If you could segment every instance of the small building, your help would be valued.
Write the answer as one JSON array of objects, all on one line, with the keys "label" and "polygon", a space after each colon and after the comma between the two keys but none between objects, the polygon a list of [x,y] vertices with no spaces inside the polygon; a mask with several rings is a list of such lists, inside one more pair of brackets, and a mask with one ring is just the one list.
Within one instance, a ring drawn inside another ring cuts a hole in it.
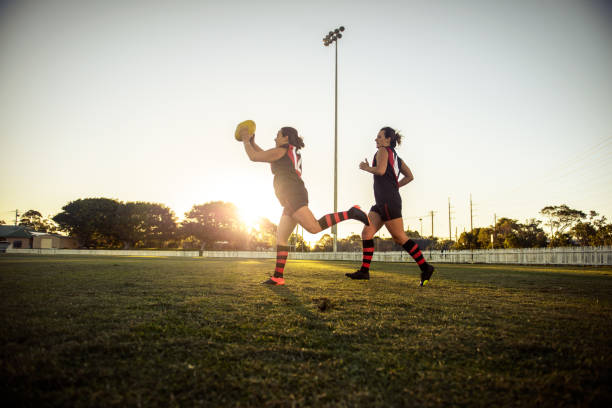
[{"label": "small building", "polygon": [[33,238],[32,247],[36,249],[48,249],[52,248],[57,249],[78,249],[78,243],[76,239],[66,236],[56,234],[42,233],[36,232],[32,232]]},{"label": "small building", "polygon": [[73,238],[56,234],[32,231],[22,226],[14,226],[0,225],[0,241],[6,249],[35,249],[44,248],[67,249],[74,249],[78,248],[78,242]]},{"label": "small building", "polygon": [[0,242],[8,244],[8,248],[23,249],[28,249],[32,248],[33,241],[33,237],[31,233],[23,227],[19,226],[14,226],[0,225]]}]

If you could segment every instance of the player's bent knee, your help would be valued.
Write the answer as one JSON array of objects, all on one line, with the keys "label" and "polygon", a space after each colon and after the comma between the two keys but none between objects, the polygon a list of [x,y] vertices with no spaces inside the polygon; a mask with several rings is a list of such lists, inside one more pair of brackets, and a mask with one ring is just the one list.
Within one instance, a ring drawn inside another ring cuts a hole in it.
[{"label": "player's bent knee", "polygon": [[376,230],[373,226],[369,225],[371,226],[365,226],[362,231],[361,235],[362,239],[366,240],[373,239],[374,236],[377,231]]},{"label": "player's bent knee", "polygon": [[392,236],[393,241],[396,243],[400,245],[403,245],[408,238],[403,236]]},{"label": "player's bent knee", "polygon": [[318,233],[322,231],[322,229],[320,225],[316,224],[317,225],[312,225],[304,226],[303,224],[303,228],[305,228],[309,233],[314,234]]}]

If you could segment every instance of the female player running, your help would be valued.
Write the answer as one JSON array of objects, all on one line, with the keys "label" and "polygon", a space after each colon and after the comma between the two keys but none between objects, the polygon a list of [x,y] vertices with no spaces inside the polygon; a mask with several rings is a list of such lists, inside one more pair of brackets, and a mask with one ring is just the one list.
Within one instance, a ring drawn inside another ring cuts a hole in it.
[{"label": "female player running", "polygon": [[[369,279],[369,270],[374,250],[373,238],[376,233],[384,225],[392,236],[393,240],[404,248],[414,259],[421,269],[420,279],[420,286],[427,285],[435,268],[426,262],[417,244],[407,236],[404,230],[401,209],[402,205],[399,188],[411,182],[414,178],[408,166],[400,159],[395,151],[395,146],[400,144],[402,136],[390,127],[384,127],[379,132],[375,140],[378,149],[371,166],[366,159],[359,164],[360,169],[374,174],[374,192],[376,204],[372,206],[368,215],[371,224],[365,226],[362,232],[363,254],[362,266],[357,272],[345,274],[352,279]],[[400,173],[404,177],[399,179]]]},{"label": "female player running", "polygon": [[314,216],[308,206],[308,193],[301,178],[302,168],[302,162],[299,150],[304,147],[303,139],[298,135],[297,130],[291,127],[284,127],[279,130],[275,139],[276,147],[265,151],[254,142],[254,134],[249,132],[247,128],[243,127],[240,132],[246,153],[251,161],[270,163],[274,179],[273,183],[276,196],[284,209],[277,229],[277,255],[275,273],[268,280],[262,283],[273,285],[284,285],[284,269],[289,249],[288,240],[297,223],[304,227],[307,231],[314,234],[347,219],[356,219],[369,226],[368,216],[357,206],[353,206],[347,211],[328,214],[318,220]]}]

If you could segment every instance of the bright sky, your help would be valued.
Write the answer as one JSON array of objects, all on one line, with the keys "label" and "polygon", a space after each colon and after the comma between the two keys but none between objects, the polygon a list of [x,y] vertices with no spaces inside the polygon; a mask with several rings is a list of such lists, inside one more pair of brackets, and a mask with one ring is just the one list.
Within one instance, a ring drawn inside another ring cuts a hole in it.
[{"label": "bright sky", "polygon": [[[15,209],[54,215],[67,203],[78,198],[99,197],[164,203],[180,217],[194,205],[216,200],[233,201],[250,219],[259,214],[277,223],[282,210],[274,196],[269,165],[250,162],[233,135],[236,123],[249,118],[257,121],[257,142],[264,148],[273,147],[276,131],[283,126],[295,126],[304,138],[303,169],[313,211],[317,218],[333,210],[334,46],[324,47],[321,39],[340,24],[347,28],[338,46],[339,97],[339,210],[358,204],[368,209],[373,203],[372,176],[357,169],[360,161],[375,154],[374,138],[381,127],[390,126],[402,131],[406,139],[397,150],[413,171],[416,180],[401,190],[405,227],[416,229],[431,235],[430,211],[434,211],[434,235],[448,237],[448,198],[452,207],[452,235],[470,228],[469,198],[473,197],[474,227],[492,225],[494,214],[523,221],[536,216],[544,206],[562,204],[585,211],[595,210],[612,219],[612,11],[605,1],[527,0],[369,1],[119,1],[43,0],[0,2],[0,144],[3,176],[0,185],[0,218],[12,224]],[[361,232],[357,221],[340,223],[339,236]],[[321,236],[305,236],[313,242]]]}]

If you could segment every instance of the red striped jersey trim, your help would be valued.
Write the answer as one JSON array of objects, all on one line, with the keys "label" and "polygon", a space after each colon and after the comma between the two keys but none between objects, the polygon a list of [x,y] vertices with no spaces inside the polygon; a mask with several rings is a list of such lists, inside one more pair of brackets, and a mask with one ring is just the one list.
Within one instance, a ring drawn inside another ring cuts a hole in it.
[{"label": "red striped jersey trim", "polygon": [[395,177],[396,182],[399,188],[399,161],[396,153],[390,147],[386,147],[386,148],[388,152],[388,160]]},{"label": "red striped jersey trim", "polygon": [[293,165],[294,169],[299,177],[301,177],[301,159],[299,155],[298,155],[296,151],[295,146],[291,145],[289,145],[287,153]]}]

